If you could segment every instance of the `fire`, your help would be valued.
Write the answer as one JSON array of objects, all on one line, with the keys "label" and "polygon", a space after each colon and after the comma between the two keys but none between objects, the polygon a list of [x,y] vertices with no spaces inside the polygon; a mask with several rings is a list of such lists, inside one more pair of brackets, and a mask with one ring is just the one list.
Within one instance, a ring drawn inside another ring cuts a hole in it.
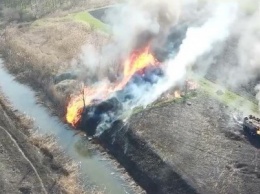
[{"label": "fire", "polygon": [[150,51],[150,47],[148,46],[143,49],[133,52],[130,56],[123,64],[123,79],[119,82],[111,84],[104,84],[100,87],[84,87],[82,94],[72,97],[67,107],[66,121],[75,127],[79,121],[84,107],[92,103],[94,99],[99,99],[103,100],[109,97],[109,95],[116,91],[121,90],[129,81],[134,74],[141,71],[145,68],[149,66],[154,66],[160,63],[156,59]]},{"label": "fire", "polygon": [[149,51],[149,47],[146,47],[143,51],[139,52],[138,51],[133,53],[132,54],[126,61],[124,64],[124,76],[126,77],[130,77],[134,75],[137,72],[144,69],[146,67],[150,65],[154,65],[158,64],[157,60],[155,58]]},{"label": "fire", "polygon": [[[83,95],[79,95],[72,98],[69,103],[67,107],[67,111],[66,118],[67,122],[71,124],[72,126],[76,126],[76,125],[80,119],[80,114],[82,113],[84,105],[92,103],[91,102],[92,97],[95,93],[95,90],[92,88],[84,88],[83,91],[84,97],[83,99]],[[85,97],[86,95],[90,97],[86,98]]]},{"label": "fire", "polygon": [[257,130],[257,134],[260,135],[260,130]]}]

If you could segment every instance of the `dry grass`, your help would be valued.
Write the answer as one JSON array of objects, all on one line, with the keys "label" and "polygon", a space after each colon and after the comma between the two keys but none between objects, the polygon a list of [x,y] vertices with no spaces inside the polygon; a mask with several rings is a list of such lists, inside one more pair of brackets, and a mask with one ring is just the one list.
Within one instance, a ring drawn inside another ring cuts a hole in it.
[{"label": "dry grass", "polygon": [[[65,156],[57,144],[57,143],[54,137],[49,135],[42,135],[37,132],[38,131],[32,130],[31,129],[30,138],[30,142],[38,148],[39,148],[44,155],[52,159],[57,166],[56,167],[60,169],[61,175],[58,179],[57,182],[62,191],[62,193],[73,194],[77,193],[80,194],[85,194],[84,187],[83,187],[79,178],[79,166],[69,158]],[[59,165],[62,164],[64,165]]]},{"label": "dry grass", "polygon": [[[97,190],[96,188],[92,188],[92,190],[85,191],[82,183],[79,177],[80,172],[79,171],[79,165],[69,158],[62,152],[53,136],[48,136],[39,134],[38,132],[34,130],[30,130],[30,142],[38,148],[39,148],[44,155],[48,157],[53,157],[52,161],[55,161],[55,165],[57,165],[57,168],[61,168],[60,170],[61,174],[58,178],[57,183],[63,193],[70,194],[102,194],[105,192]],[[58,166],[60,165],[58,164],[64,164],[62,165]]]},{"label": "dry grass", "polygon": [[98,44],[97,40],[95,36],[95,32],[91,32],[91,29],[85,25],[81,24],[71,21],[60,21],[58,22],[52,21],[43,25],[35,25],[29,28],[21,30],[17,28],[7,28],[5,35],[5,40],[6,46],[11,53],[12,57],[15,57],[15,61],[21,62],[18,67],[13,67],[20,70],[27,67],[33,68],[33,70],[37,70],[42,73],[51,74],[55,74],[62,70],[67,68],[70,64],[70,62],[80,51],[82,46],[87,43],[92,43]]},{"label": "dry grass", "polygon": [[[86,44],[92,45],[98,49],[107,42],[108,38],[102,33],[91,28],[89,25],[77,22],[70,18],[51,18],[37,21],[28,27],[19,28],[17,27],[10,27],[5,30],[4,36],[4,43],[2,40],[0,46],[4,56],[7,61],[7,66],[10,71],[18,76],[23,81],[32,85],[37,89],[43,90],[48,96],[54,103],[55,107],[61,110],[64,108],[68,97],[74,91],[68,91],[65,93],[59,90],[57,86],[54,85],[52,80],[57,74],[68,71],[73,71],[77,65],[77,62],[73,64],[72,60],[78,57],[81,52],[82,46]],[[77,83],[69,82],[67,88],[74,89]]]},{"label": "dry grass", "polygon": [[[71,61],[76,58],[81,51],[82,46],[86,44],[90,44],[98,48],[102,46],[107,41],[107,37],[103,34],[95,30],[85,23],[84,24],[73,20],[74,18],[64,17],[62,18],[52,18],[40,20],[27,27],[11,26],[5,29],[3,36],[0,40],[2,52],[7,61],[6,65],[9,70],[22,80],[41,90],[50,97],[55,108],[59,107],[64,108],[68,96],[74,88],[75,82],[67,82],[65,88],[60,84],[55,86],[52,80],[55,75],[73,69],[73,65]],[[79,178],[79,169],[77,164],[67,157],[64,154],[58,146],[54,137],[50,136],[42,135],[33,130],[32,121],[31,119],[19,114],[19,120],[23,122],[21,125],[23,129],[31,129],[26,132],[32,145],[36,146],[44,155],[52,160],[54,165],[58,165],[59,172],[57,182],[63,193],[73,194],[76,193],[86,193]],[[95,188],[87,193],[104,193],[103,191],[99,191]]]},{"label": "dry grass", "polygon": [[0,103],[6,110],[11,116],[14,122],[18,129],[21,129],[23,133],[27,136],[29,141],[33,146],[37,147],[44,156],[50,159],[50,165],[55,167],[55,168],[60,170],[56,171],[57,174],[56,181],[63,194],[64,193],[69,194],[86,194],[84,193],[93,194],[99,194],[104,193],[94,189],[91,191],[86,192],[80,179],[79,176],[80,173],[78,164],[76,163],[70,158],[66,155],[58,145],[56,140],[54,136],[48,135],[43,135],[34,129],[33,120],[29,117],[15,110],[10,103],[4,96],[0,90]]}]

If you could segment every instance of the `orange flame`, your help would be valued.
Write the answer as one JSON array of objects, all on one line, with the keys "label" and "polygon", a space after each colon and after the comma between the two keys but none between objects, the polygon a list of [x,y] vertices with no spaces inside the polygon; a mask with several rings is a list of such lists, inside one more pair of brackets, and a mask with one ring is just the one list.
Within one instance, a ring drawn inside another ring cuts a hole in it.
[{"label": "orange flame", "polygon": [[[142,70],[146,67],[150,66],[154,66],[158,64],[157,60],[155,58],[151,52],[149,46],[147,46],[147,47],[139,51],[137,51],[133,52],[130,56],[123,64],[123,79],[119,82],[111,84],[104,84],[100,87],[86,87],[83,89],[83,94],[78,95],[71,98],[69,103],[67,107],[66,121],[75,127],[79,121],[84,107],[84,101],[86,106],[90,104],[91,104],[94,99],[99,99],[103,100],[109,97],[110,94],[123,88],[129,81],[134,74]],[[84,98],[83,100],[83,95],[84,93]]]}]

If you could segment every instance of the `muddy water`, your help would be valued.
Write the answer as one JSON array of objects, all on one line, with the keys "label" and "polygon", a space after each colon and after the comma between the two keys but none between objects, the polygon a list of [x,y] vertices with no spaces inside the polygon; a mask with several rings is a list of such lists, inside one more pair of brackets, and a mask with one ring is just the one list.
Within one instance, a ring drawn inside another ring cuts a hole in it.
[{"label": "muddy water", "polygon": [[93,186],[94,185],[101,188],[105,188],[105,193],[109,194],[113,194],[134,193],[131,189],[125,186],[126,184],[120,177],[121,174],[117,172],[111,163],[103,157],[99,151],[91,149],[91,144],[82,137],[75,135],[75,131],[71,130],[68,126],[60,122],[59,118],[50,115],[47,109],[36,102],[35,93],[28,87],[16,81],[14,76],[8,73],[4,67],[3,62],[0,57],[0,87],[2,91],[15,108],[21,112],[22,112],[34,119],[35,126],[39,129],[40,133],[45,134],[53,134],[57,139],[59,144],[65,152],[77,162],[80,163],[82,175],[87,187]]}]

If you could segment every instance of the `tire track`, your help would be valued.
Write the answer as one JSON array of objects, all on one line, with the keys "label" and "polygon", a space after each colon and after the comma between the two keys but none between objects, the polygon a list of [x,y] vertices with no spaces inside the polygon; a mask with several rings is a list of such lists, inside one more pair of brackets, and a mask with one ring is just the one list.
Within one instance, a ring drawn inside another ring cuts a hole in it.
[{"label": "tire track", "polygon": [[6,133],[17,148],[18,150],[22,155],[25,160],[29,163],[37,177],[41,185],[42,189],[45,194],[49,194],[48,193],[46,190],[42,180],[37,170],[33,164],[28,158],[23,151],[17,142],[13,137],[8,131],[9,130],[7,130],[1,126],[0,127],[5,133]]}]

